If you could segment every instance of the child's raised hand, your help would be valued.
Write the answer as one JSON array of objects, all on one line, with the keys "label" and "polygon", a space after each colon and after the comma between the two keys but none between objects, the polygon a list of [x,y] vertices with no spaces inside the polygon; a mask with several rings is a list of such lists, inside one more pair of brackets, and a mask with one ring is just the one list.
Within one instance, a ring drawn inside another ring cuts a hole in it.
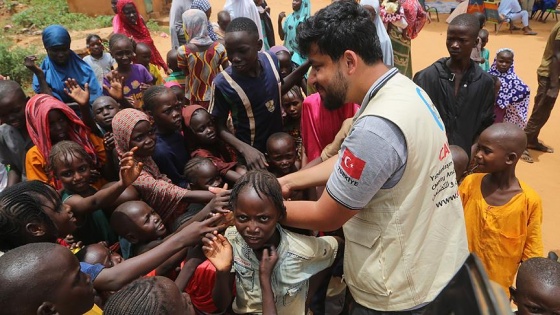
[{"label": "child's raised hand", "polygon": [[76,79],[70,78],[64,82],[66,87],[64,90],[64,92],[80,105],[84,106],[89,104],[89,100],[90,94],[89,89],[89,85],[87,82],[82,90]]},{"label": "child's raised hand", "polygon": [[278,257],[276,249],[273,245],[272,247],[271,245],[270,250],[267,248],[263,249],[262,255],[259,267],[259,273],[260,277],[261,277],[268,280],[269,279],[278,260]]},{"label": "child's raised hand", "polygon": [[104,136],[103,141],[106,152],[112,152],[115,147],[114,136],[112,132],[107,132]]},{"label": "child's raised hand", "polygon": [[209,187],[209,191],[217,195],[209,202],[212,203],[212,212],[219,213],[227,213],[231,212],[226,208],[229,206],[229,202],[231,193],[231,190],[228,190],[228,184],[226,183],[223,188],[215,187]]},{"label": "child's raised hand", "polygon": [[31,56],[26,56],[24,59],[24,66],[37,75],[37,74],[42,73],[42,69],[41,69],[36,65],[36,61],[39,59],[34,55],[29,55]]},{"label": "child's raised hand", "polygon": [[284,19],[286,17],[286,13],[283,11],[281,12],[280,12],[278,17],[279,19],[280,20]]},{"label": "child's raised hand", "polygon": [[139,176],[143,168],[143,162],[137,162],[134,158],[134,153],[139,147],[134,147],[129,151],[122,155],[120,163],[120,174],[121,180],[126,187],[130,186]]},{"label": "child's raised hand", "polygon": [[106,90],[109,95],[110,96],[116,100],[122,100],[124,95],[123,90],[124,80],[124,76],[120,75],[117,70],[113,70],[108,74],[107,73],[106,77],[109,82],[109,85],[107,85],[103,84],[103,88]]},{"label": "child's raised hand", "polygon": [[232,247],[228,240],[222,235],[216,232],[212,234],[208,234],[202,239],[203,245],[202,249],[207,259],[213,264],[217,271],[229,272],[231,269],[233,261],[233,252]]}]

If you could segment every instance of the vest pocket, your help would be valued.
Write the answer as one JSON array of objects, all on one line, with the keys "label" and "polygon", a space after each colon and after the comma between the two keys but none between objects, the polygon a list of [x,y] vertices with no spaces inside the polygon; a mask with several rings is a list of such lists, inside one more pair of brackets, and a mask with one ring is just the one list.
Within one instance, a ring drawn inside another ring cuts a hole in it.
[{"label": "vest pocket", "polygon": [[379,227],[360,218],[355,216],[344,225],[344,230],[346,241],[345,260],[344,262],[345,278],[349,284],[359,290],[372,294],[383,296],[388,296],[392,293],[387,287],[387,277],[386,254],[383,248],[383,242],[381,238],[381,231]]}]

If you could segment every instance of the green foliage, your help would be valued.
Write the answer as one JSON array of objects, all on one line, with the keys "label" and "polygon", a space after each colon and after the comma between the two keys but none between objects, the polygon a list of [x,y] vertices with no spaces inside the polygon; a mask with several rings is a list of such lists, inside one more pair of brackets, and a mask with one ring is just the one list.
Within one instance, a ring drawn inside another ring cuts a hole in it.
[{"label": "green foliage", "polygon": [[82,30],[107,27],[111,26],[112,16],[104,16],[92,17],[79,13],[69,13],[68,5],[66,0],[27,0],[21,2],[28,4],[28,8],[14,15],[12,18],[13,23],[20,27],[28,28],[33,25],[40,29],[52,24],[59,24],[71,30]]},{"label": "green foliage", "polygon": [[[36,54],[36,52],[31,48],[24,48],[13,45],[8,41],[1,37],[0,42],[0,74],[7,76],[21,84],[24,87],[29,87],[32,77],[32,73],[23,64],[24,59],[26,56]],[[44,59],[44,54],[37,57],[39,58],[38,65]]]}]

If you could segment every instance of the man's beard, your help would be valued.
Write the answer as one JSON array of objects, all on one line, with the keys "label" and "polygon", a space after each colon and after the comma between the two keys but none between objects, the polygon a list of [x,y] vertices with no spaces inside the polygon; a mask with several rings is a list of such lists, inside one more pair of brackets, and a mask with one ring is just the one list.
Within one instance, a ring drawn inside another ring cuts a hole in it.
[{"label": "man's beard", "polygon": [[328,89],[323,89],[326,96],[321,98],[324,107],[329,110],[335,110],[343,106],[346,102],[346,98],[348,86],[347,82],[338,70],[335,77]]}]

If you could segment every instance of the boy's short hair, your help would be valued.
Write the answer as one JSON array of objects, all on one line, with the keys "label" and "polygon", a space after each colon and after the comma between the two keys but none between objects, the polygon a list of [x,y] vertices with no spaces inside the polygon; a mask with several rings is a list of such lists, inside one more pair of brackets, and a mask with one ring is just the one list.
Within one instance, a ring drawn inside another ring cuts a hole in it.
[{"label": "boy's short hair", "polygon": [[88,34],[86,38],[86,45],[89,45],[89,43],[92,39],[96,38],[100,40],[101,40],[101,37],[99,35],[95,34]]},{"label": "boy's short hair", "polygon": [[187,181],[187,182],[192,183],[191,184],[195,182],[196,178],[194,174],[199,167],[205,164],[210,164],[214,166],[215,166],[213,162],[209,158],[197,156],[188,161],[185,166],[184,169],[184,175]]},{"label": "boy's short hair", "polygon": [[459,15],[452,20],[449,24],[449,26],[461,26],[466,27],[469,29],[470,33],[474,38],[478,38],[478,33],[480,30],[480,22],[477,17],[471,14],[465,13]]},{"label": "boy's short hair", "polygon": [[529,277],[534,279],[541,284],[545,284],[549,286],[560,288],[560,263],[559,263],[548,258],[540,257],[531,258],[520,264],[516,281],[516,286],[522,286],[521,282],[526,281],[525,277]]},{"label": "boy's short hair", "polygon": [[486,15],[480,12],[474,12],[473,15],[478,19],[479,23],[480,30],[483,27],[486,21]]},{"label": "boy's short hair", "polygon": [[[168,289],[174,290],[170,285],[174,283],[169,279],[157,276],[155,277],[145,277],[134,281],[112,295],[108,300],[105,305],[103,314],[108,315],[119,315],[123,314],[132,315],[157,314],[182,314],[185,310],[178,309],[171,303],[168,292]],[[175,285],[175,289],[178,290]]]},{"label": "boy's short hair", "polygon": [[298,26],[297,31],[297,41],[301,55],[308,55],[313,44],[316,44],[320,52],[329,56],[334,61],[339,60],[347,49],[353,51],[362,58],[367,65],[382,61],[383,57],[379,39],[377,35],[376,28],[369,12],[360,5],[353,1],[341,1],[335,2],[320,10],[314,15]]},{"label": "boy's short hair", "polygon": [[482,28],[479,32],[479,37],[484,36],[484,37],[488,37],[489,35],[489,34],[488,30],[487,30],[483,28],[483,30]]},{"label": "boy's short hair", "polygon": [[20,84],[15,81],[11,80],[0,80],[0,100],[8,95],[11,95],[17,93],[21,93],[25,98],[25,93],[22,88]]},{"label": "boy's short hair", "polygon": [[[44,274],[45,271],[53,271],[59,267],[50,262],[54,255],[61,254],[60,248],[72,255],[66,248],[54,243],[34,243],[21,246],[8,252],[0,258],[0,302],[0,309],[3,314],[25,314],[36,313],[39,307],[45,302],[54,302],[55,296],[57,292],[60,279],[57,279],[49,274]],[[93,298],[91,302],[93,305]]]},{"label": "boy's short hair", "polygon": [[[7,251],[32,242],[45,241],[55,242],[57,237],[57,229],[48,215],[44,212],[42,208],[45,201],[51,202],[55,205],[55,209],[59,209],[61,204],[61,200],[57,192],[45,183],[35,180],[18,183],[4,189],[0,194],[0,250]],[[47,230],[44,236],[35,238],[30,235],[27,227],[28,223],[43,224]]]},{"label": "boy's short hair", "polygon": [[156,99],[163,94],[167,92],[171,92],[171,90],[163,85],[156,85],[149,87],[143,94],[143,107],[144,111],[150,112],[154,110],[160,104]]},{"label": "boy's short hair", "polygon": [[269,197],[277,211],[279,211],[281,217],[286,217],[286,208],[284,204],[281,187],[276,177],[268,171],[262,170],[252,170],[241,176],[236,182],[232,189],[229,204],[230,208],[235,212],[238,196],[247,188],[252,188],[262,200],[263,196]]},{"label": "boy's short hair", "polygon": [[283,140],[290,141],[295,147],[295,140],[290,134],[283,132],[279,132],[272,134],[267,140],[267,152],[268,150],[269,145],[276,141]]},{"label": "boy's short hair", "polygon": [[259,35],[257,26],[253,20],[249,18],[243,17],[239,17],[234,19],[233,19],[227,27],[225,32],[227,33],[238,32],[246,32],[250,35],[254,35],[258,37]]}]

